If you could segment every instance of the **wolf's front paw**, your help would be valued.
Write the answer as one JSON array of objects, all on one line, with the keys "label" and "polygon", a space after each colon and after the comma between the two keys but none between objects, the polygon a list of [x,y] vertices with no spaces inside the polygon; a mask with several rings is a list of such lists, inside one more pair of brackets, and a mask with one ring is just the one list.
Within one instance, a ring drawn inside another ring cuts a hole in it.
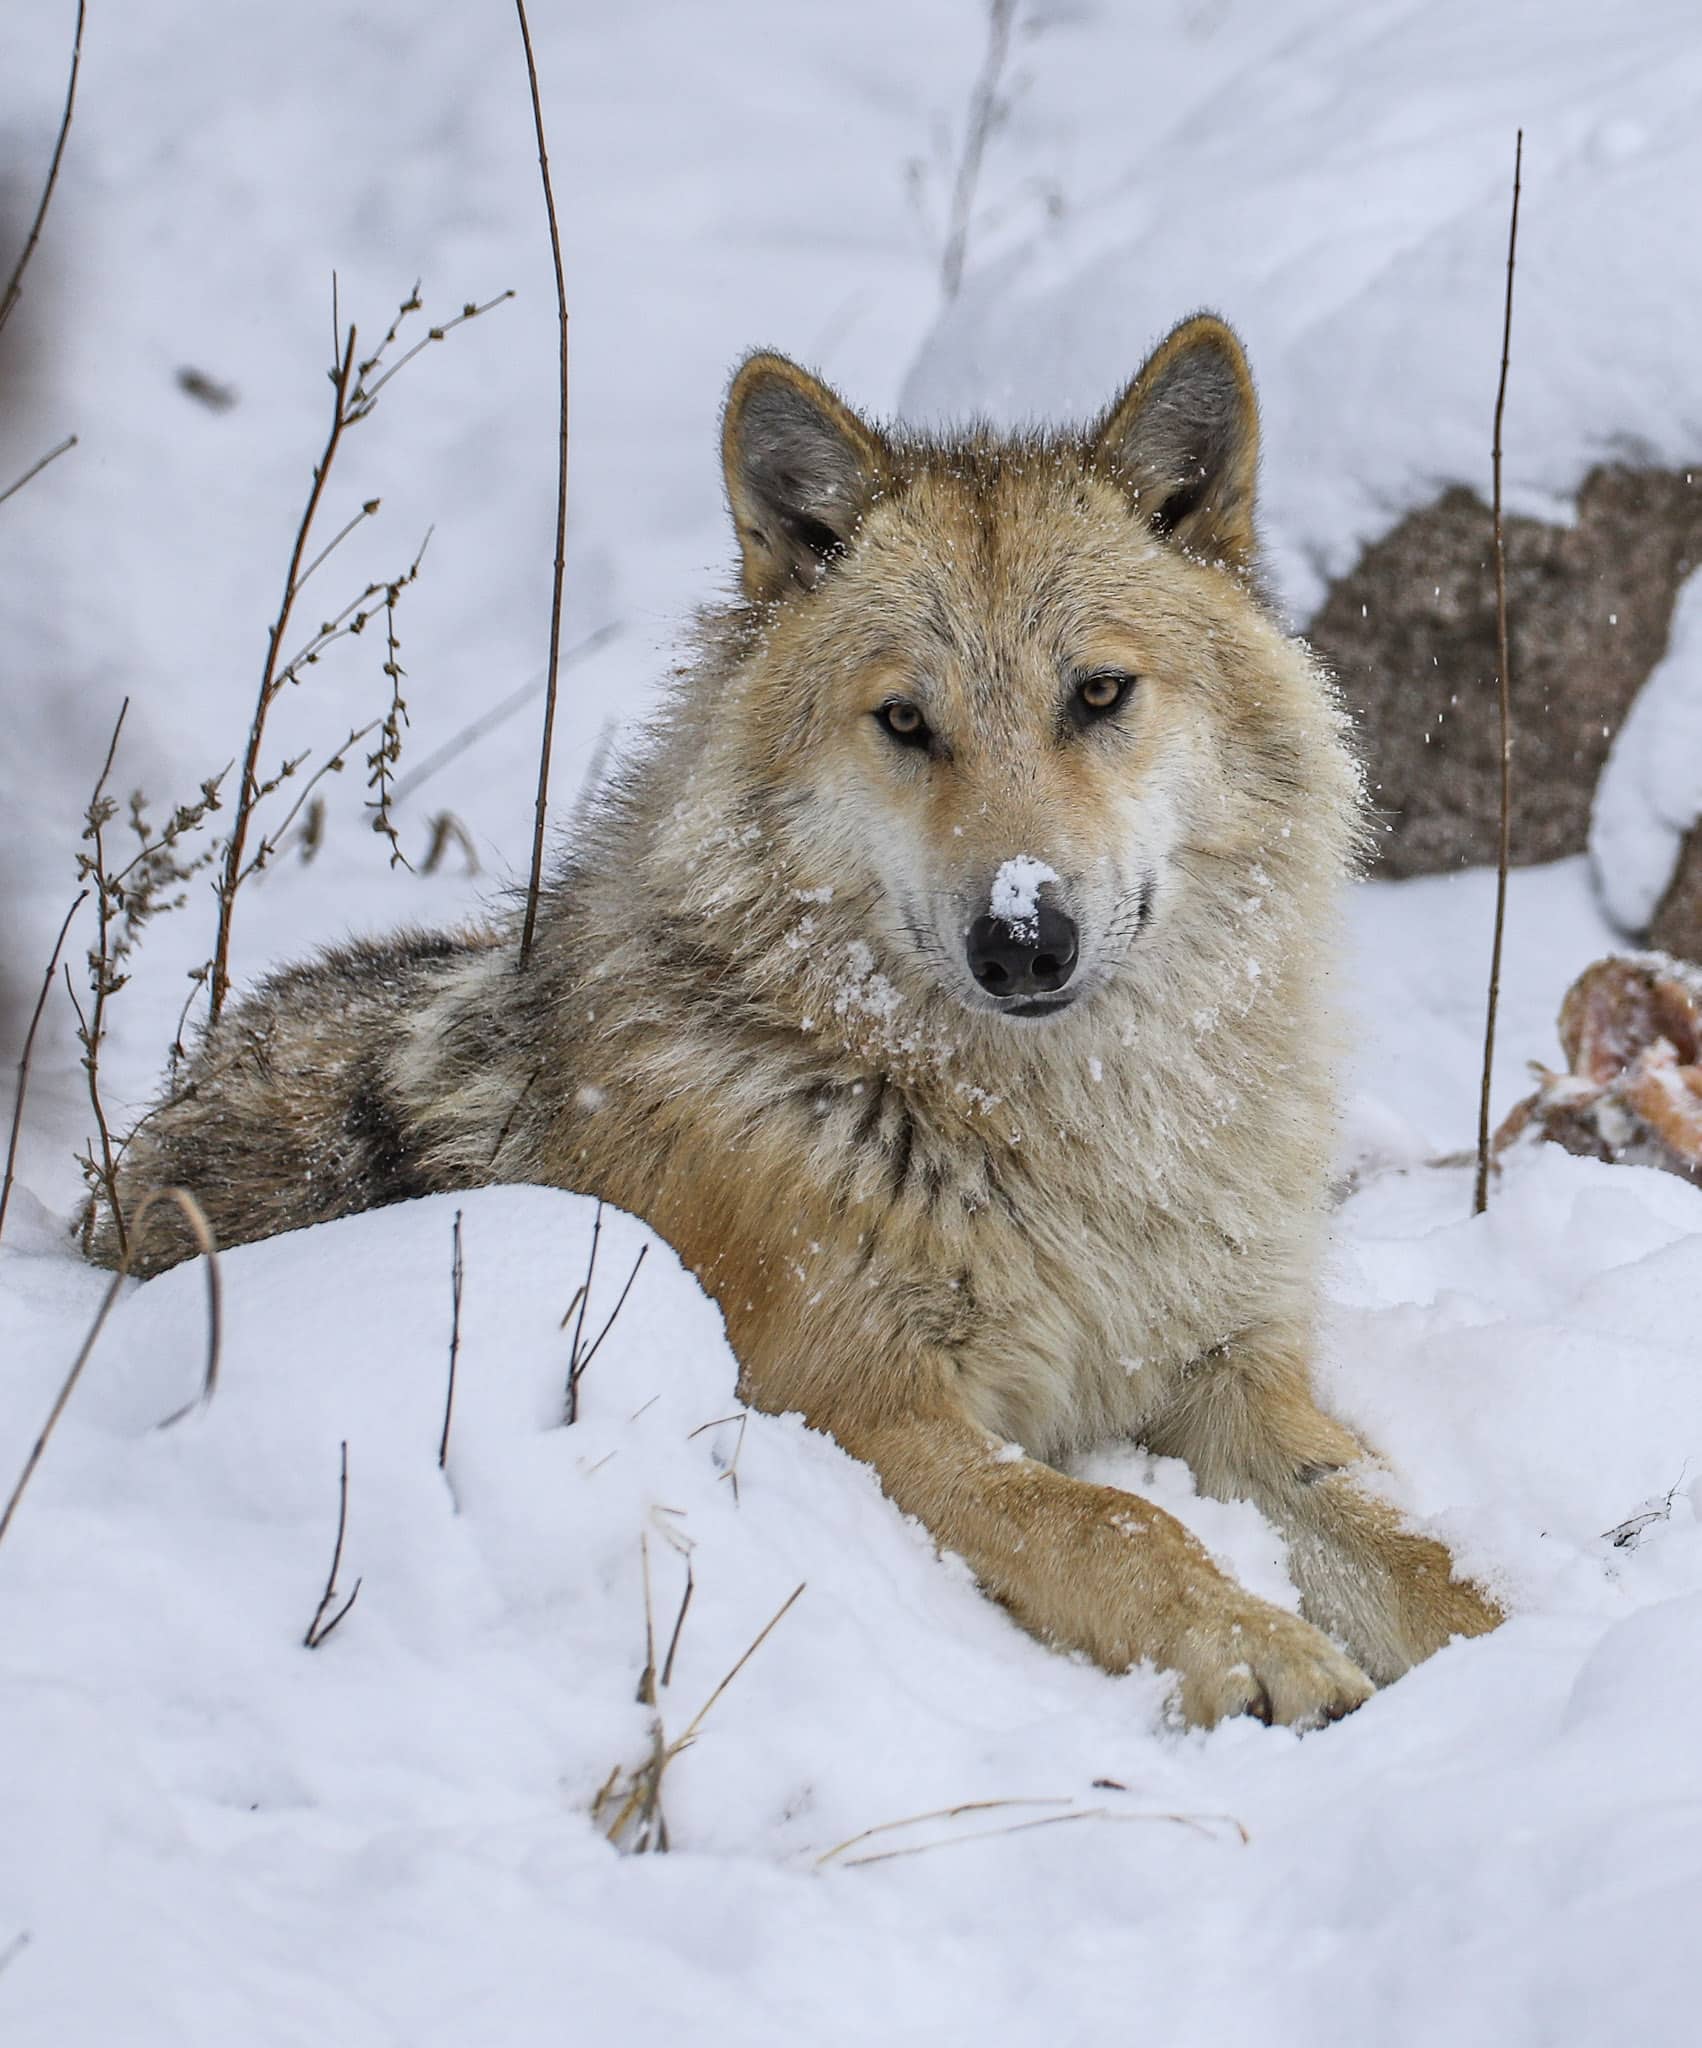
[{"label": "wolf's front paw", "polygon": [[1182,1714],[1190,1725],[1210,1726],[1227,1717],[1247,1714],[1268,1724],[1285,1724],[1304,1730],[1343,1718],[1370,1697],[1375,1688],[1370,1679],[1317,1628],[1267,1603],[1250,1600],[1190,1631],[1187,1660],[1179,1659]]}]

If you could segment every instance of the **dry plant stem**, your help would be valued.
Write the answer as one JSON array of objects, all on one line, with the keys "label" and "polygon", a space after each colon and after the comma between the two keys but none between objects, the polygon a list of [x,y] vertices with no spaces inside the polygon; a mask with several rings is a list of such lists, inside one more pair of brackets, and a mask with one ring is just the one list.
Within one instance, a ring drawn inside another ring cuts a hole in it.
[{"label": "dry plant stem", "polygon": [[104,795],[128,709],[128,696],[121,705],[103,765],[88,806],[85,839],[92,839],[95,848],[92,869],[97,910],[97,944],[90,963],[93,969],[92,1015],[86,1017],[73,989],[71,994],[84,1050],[83,1061],[101,1149],[100,1180],[113,1217],[121,1262],[128,1257],[127,1229],[117,1195],[117,1159],[101,1096],[99,1076],[100,1049],[104,1038],[106,1001],[113,990],[112,947],[112,916],[114,907],[104,848],[104,826],[109,814]]},{"label": "dry plant stem", "polygon": [[39,241],[57,182],[73,115],[78,81],[87,0],[78,0],[73,49],[62,117],[47,177],[25,245],[0,297],[0,330],[4,329],[22,294],[23,277]]},{"label": "dry plant stem", "polygon": [[1510,665],[1502,491],[1502,430],[1509,364],[1517,232],[1522,163],[1522,129],[1517,132],[1514,179],[1509,232],[1503,337],[1492,446],[1493,496],[1493,536],[1496,596],[1500,758],[1499,823],[1496,906],[1485,1030],[1473,1213],[1482,1215],[1487,1210],[1491,1144],[1491,1087],[1510,857],[1511,755]]},{"label": "dry plant stem", "polygon": [[583,1372],[581,1357],[584,1323],[600,1240],[603,1204],[598,1198],[594,1211],[593,1228],[585,1277],[562,1319],[563,1328],[570,1318],[576,1318],[573,1337],[570,1346],[569,1372],[565,1395],[565,1422],[571,1425],[578,1417],[578,1385]]},{"label": "dry plant stem", "polygon": [[[605,1831],[606,1839],[618,1845],[636,1818],[640,1825],[632,1846],[635,1853],[667,1849],[668,1841],[660,1804],[662,1779],[669,1764],[692,1743],[708,1713],[806,1588],[801,1582],[716,1686],[682,1735],[670,1743],[665,1739],[659,1711],[651,1726],[651,1754],[631,1779],[620,1808]],[[647,1546],[641,1538],[646,1614],[646,1667],[639,1683],[639,1702],[656,1707],[656,1679]],[[671,1674],[674,1653],[692,1592],[691,1566],[687,1560],[688,1583],[663,1672],[664,1685]],[[601,1789],[593,1806],[592,1817],[598,1820],[618,1785],[618,1766]]]},{"label": "dry plant stem", "polygon": [[78,435],[72,434],[41,457],[8,487],[0,491],[0,505],[21,490],[53,462],[78,444]]},{"label": "dry plant stem", "polygon": [[445,1469],[451,1428],[460,1340],[461,1307],[463,1283],[462,1211],[456,1210],[452,1230],[452,1262],[451,1273],[452,1317],[445,1406],[438,1458],[439,1470]]},{"label": "dry plant stem", "polygon": [[353,1606],[363,1581],[359,1578],[344,1603],[327,1619],[327,1614],[336,1598],[337,1582],[346,1530],[348,1497],[348,1441],[342,1440],[340,1449],[339,1512],[333,1554],[323,1593],[303,1639],[304,1648],[315,1649],[330,1635]]},{"label": "dry plant stem", "polygon": [[[216,1247],[204,1213],[193,1195],[179,1186],[152,1190],[138,1206],[133,1219],[132,1243],[139,1242],[143,1226],[156,1203],[169,1200],[181,1211],[207,1261],[208,1351],[199,1400],[204,1404],[216,1390],[222,1339],[222,1294]],[[4,1540],[20,1502],[88,1362],[128,1274],[127,1258],[114,1272],[93,1323],[65,1379],[0,1517],[0,1543]],[[187,1409],[166,1420],[177,1421]]]},{"label": "dry plant stem", "polygon": [[1070,1809],[1074,1803],[1067,1795],[1052,1797],[1011,1797],[969,1801],[874,1825],[843,1840],[816,1857],[812,1867],[819,1870],[841,1857],[846,1851],[878,1836],[934,1821],[956,1819],[966,1814],[1036,1807]]},{"label": "dry plant stem", "polygon": [[311,487],[292,550],[277,617],[269,633],[267,655],[254,710],[219,891],[219,918],[210,979],[209,1023],[217,1023],[229,986],[230,931],[237,891],[241,883],[249,819],[259,792],[257,769],[267,714],[276,693],[280,651],[300,585],[302,564],[321,499],[346,425],[355,364],[356,330],[351,323],[333,379],[334,398],[332,422],[321,457],[313,473]]},{"label": "dry plant stem", "polygon": [[542,882],[549,776],[556,707],[562,612],[568,482],[569,385],[569,318],[561,245],[548,161],[540,91],[524,0],[515,0],[527,69],[556,281],[560,353],[556,540],[544,718],[541,739],[531,867],[519,954],[519,966],[524,971],[531,954]]},{"label": "dry plant stem", "polygon": [[21,1052],[3,1177],[0,1181],[0,1233],[2,1237],[15,1175],[16,1156],[19,1145],[35,1039],[71,923],[90,892],[85,887],[72,903],[60,927],[26,1033]]},{"label": "dry plant stem", "polygon": [[864,1867],[925,1854],[939,1850],[1082,1821],[1103,1821],[1117,1824],[1156,1823],[1188,1827],[1210,1836],[1209,1820],[1221,1820],[1237,1830],[1244,1845],[1248,1839],[1245,1828],[1228,1816],[1194,1816],[1180,1813],[1124,1814],[1102,1806],[1049,1815],[1005,1826],[941,1837],[867,1855],[846,1858],[838,1868]]},{"label": "dry plant stem", "polygon": [[972,95],[963,148],[954,182],[949,229],[941,266],[941,289],[948,302],[958,296],[965,266],[975,198],[987,144],[999,118],[998,90],[1007,57],[1017,9],[1017,0],[988,0],[988,39],[982,67]]}]

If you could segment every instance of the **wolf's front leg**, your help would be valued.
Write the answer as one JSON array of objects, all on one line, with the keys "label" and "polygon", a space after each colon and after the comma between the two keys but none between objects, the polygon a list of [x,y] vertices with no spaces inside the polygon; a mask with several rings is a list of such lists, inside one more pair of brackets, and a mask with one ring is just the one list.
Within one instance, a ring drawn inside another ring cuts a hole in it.
[{"label": "wolf's front leg", "polygon": [[1075,1480],[1011,1450],[968,1419],[905,1417],[866,1427],[834,1426],[847,1450],[873,1464],[889,1497],[924,1523],[941,1546],[965,1557],[985,1589],[1041,1640],[1086,1654],[1114,1673],[1143,1660],[1179,1674],[1182,1712],[1190,1723],[1207,1726],[1236,1713],[1304,1727],[1339,1718],[1363,1702],[1373,1689],[1365,1676],[1317,1628],[1252,1596],[1228,1579],[1177,1521],[1139,1496]]},{"label": "wolf's front leg", "polygon": [[1481,1591],[1460,1577],[1445,1545],[1403,1527],[1395,1509],[1357,1485],[1348,1468],[1365,1463],[1368,1451],[1351,1432],[1318,1409],[1310,1389],[1304,1340],[1291,1330],[1273,1329],[1250,1332],[1201,1365],[1176,1404],[1148,1436],[1151,1449],[1185,1459],[1203,1490],[1219,1498],[1250,1498],[1285,1534],[1305,1614],[1340,1639],[1378,1683],[1386,1683],[1458,1636],[1484,1635],[1500,1623],[1502,1613]]}]

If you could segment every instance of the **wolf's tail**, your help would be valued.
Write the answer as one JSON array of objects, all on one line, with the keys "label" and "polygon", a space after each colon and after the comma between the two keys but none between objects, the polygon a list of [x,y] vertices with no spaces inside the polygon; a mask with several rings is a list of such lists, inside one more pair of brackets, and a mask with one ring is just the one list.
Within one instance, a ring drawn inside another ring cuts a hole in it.
[{"label": "wolf's tail", "polygon": [[[175,1085],[139,1122],[123,1150],[118,1177],[118,1210],[128,1218],[152,1188],[181,1185],[197,1198],[221,1248],[434,1191],[390,1073],[405,1021],[461,961],[488,941],[481,938],[407,934],[383,942],[350,944],[272,976],[211,1028]],[[85,1247],[97,1262],[116,1267],[128,1251],[129,1270],[149,1275],[177,1263],[197,1249],[186,1222],[171,1204],[152,1205],[141,1243],[129,1244],[109,1201],[97,1198],[84,1218]]]}]

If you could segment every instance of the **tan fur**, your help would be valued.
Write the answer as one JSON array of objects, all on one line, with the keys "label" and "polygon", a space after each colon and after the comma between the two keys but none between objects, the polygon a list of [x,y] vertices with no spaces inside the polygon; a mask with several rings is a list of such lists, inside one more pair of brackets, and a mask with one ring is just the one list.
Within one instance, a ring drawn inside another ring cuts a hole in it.
[{"label": "tan fur", "polygon": [[[1143,1658],[1177,1672],[1189,1721],[1243,1711],[1303,1724],[1338,1715],[1451,1637],[1493,1627],[1496,1611],[1346,1472],[1363,1448],[1315,1405],[1308,1383],[1336,1053],[1330,993],[1337,901],[1359,828],[1357,783],[1329,687],[1262,608],[1251,582],[1256,419],[1244,358],[1224,326],[1205,317],[1179,328],[1091,435],[926,442],[877,433],[793,364],[758,356],[734,380],[724,438],[745,599],[706,624],[704,651],[646,755],[616,786],[545,899],[532,968],[516,973],[513,937],[342,954],[261,990],[212,1033],[183,1092],[154,1115],[129,1155],[127,1193],[169,1177],[195,1188],[225,1243],[420,1190],[527,1179],[596,1193],[650,1221],[720,1301],[748,1400],[831,1431],[1035,1634],[1119,1670]],[[1237,1588],[1171,1518],[1137,1497],[1065,1477],[1055,1461],[1111,1436],[1186,1457],[1206,1490],[1253,1499],[1287,1534],[1307,1621]],[[1071,1007],[1025,1022],[976,986],[962,948],[1002,863],[1021,853],[1048,864],[1082,938]],[[1075,677],[1105,668],[1140,678],[1115,718],[1078,730],[1063,714]],[[896,695],[925,712],[932,750],[897,745],[874,714]]]}]

